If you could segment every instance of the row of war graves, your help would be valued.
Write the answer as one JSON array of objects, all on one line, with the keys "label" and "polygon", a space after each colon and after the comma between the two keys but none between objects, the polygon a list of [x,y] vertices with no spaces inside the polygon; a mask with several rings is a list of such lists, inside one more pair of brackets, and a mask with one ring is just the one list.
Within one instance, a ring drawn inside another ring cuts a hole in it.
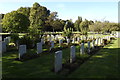
[{"label": "row of war graves", "polygon": [[[48,35],[47,36],[47,41],[49,41],[51,46],[50,45],[50,49],[51,51],[53,47],[54,48],[55,41],[53,40],[57,40],[59,41],[59,45],[60,47],[63,43],[63,39],[65,39],[67,43],[67,46],[70,42],[73,43],[77,43],[81,40],[86,40],[86,38],[87,37],[80,37],[72,38],[72,40],[71,40],[67,38],[62,37],[62,35],[55,35],[57,36],[50,35],[52,36]],[[100,46],[102,43],[103,45],[103,39],[107,39],[109,42],[111,37],[116,37],[114,36],[111,35],[111,36],[102,37],[102,38],[99,36],[97,36],[95,40],[94,38],[96,37],[93,36],[88,37],[87,39],[92,39],[92,42],[89,41],[87,42],[88,46],[87,44],[88,53],[92,52],[91,51],[91,46],[93,50],[97,44],[97,46]],[[62,50],[58,51],[56,51],[55,54],[55,59],[54,68],[55,72],[57,72],[61,70],[62,68]],[[10,37],[6,37],[5,39],[4,37],[4,41],[2,41],[1,40],[0,45],[2,45],[2,48],[0,50],[1,53],[5,53],[7,51],[6,47],[7,48],[6,46],[10,43],[11,38]],[[19,45],[18,50],[19,55],[19,59],[22,59],[20,58],[24,55],[23,54],[27,53],[27,46],[25,45]],[[76,54],[76,48],[75,46],[71,46],[70,49],[70,62],[71,64],[74,60],[75,61],[76,56],[75,52]],[[37,53],[38,54],[42,53],[43,49],[43,47],[42,47],[45,43],[45,38],[42,38],[41,41],[42,42],[36,43]],[[80,54],[85,54],[84,43],[81,43],[80,46]]]}]

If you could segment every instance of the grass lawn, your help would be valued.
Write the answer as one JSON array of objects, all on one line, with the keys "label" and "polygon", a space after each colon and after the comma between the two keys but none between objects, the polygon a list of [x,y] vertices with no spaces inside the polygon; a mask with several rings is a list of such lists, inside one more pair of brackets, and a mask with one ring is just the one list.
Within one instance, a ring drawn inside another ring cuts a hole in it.
[{"label": "grass lawn", "polygon": [[118,41],[120,41],[120,37],[119,39],[115,40],[110,44],[106,46],[102,49],[95,55],[91,57],[89,61],[85,62],[82,66],[78,67],[80,68],[78,69],[68,76],[70,78],[120,78],[120,70],[119,66],[120,66],[119,60],[120,56],[119,54],[120,50],[120,45],[118,45]]},{"label": "grass lawn", "polygon": [[[65,77],[70,78],[112,78],[120,76],[119,73],[118,69],[120,65],[119,63],[118,65],[118,59],[120,56],[119,54],[118,56],[118,49],[120,52],[120,47],[118,47],[118,40],[114,40],[112,43],[106,46],[102,49],[96,54],[90,58],[91,59],[83,64],[73,72],[67,76],[63,76],[62,74],[55,74],[52,70],[54,66],[54,53],[44,54],[40,54],[40,57],[26,61],[22,62],[21,61],[17,61],[14,59],[18,57],[18,51],[14,51],[8,52],[4,54],[3,53],[2,62],[2,74],[3,78],[67,78]],[[70,48],[67,48],[62,50],[63,52],[63,63],[66,63],[66,58],[69,59],[69,56]],[[79,46],[76,46],[77,52],[76,50],[76,55],[79,55]]]}]

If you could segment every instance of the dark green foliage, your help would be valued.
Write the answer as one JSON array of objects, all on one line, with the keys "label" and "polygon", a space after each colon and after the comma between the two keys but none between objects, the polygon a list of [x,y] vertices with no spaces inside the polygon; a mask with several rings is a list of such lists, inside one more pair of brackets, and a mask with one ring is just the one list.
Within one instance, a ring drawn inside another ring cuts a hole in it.
[{"label": "dark green foliage", "polygon": [[10,34],[11,40],[11,42],[16,43],[19,39],[19,34],[17,33],[12,33]]},{"label": "dark green foliage", "polygon": [[81,32],[83,35],[87,35],[88,29],[88,24],[89,26],[88,20],[84,20],[86,21],[81,22],[79,27],[80,27]]},{"label": "dark green foliage", "polygon": [[26,45],[27,47],[27,49],[33,48],[33,42],[29,35],[25,35],[19,39],[19,45]]},{"label": "dark green foliage", "polygon": [[30,7],[20,7],[17,11],[17,12],[22,14],[28,17],[29,19],[30,11]]},{"label": "dark green foliage", "polygon": [[2,27],[4,31],[5,29],[5,32],[16,32],[14,33],[19,32],[27,32],[28,27],[30,23],[28,18],[24,15],[20,13],[19,13],[16,11],[12,11],[12,12],[5,14],[3,19],[2,20]]},{"label": "dark green foliage", "polygon": [[75,21],[74,26],[75,30],[80,31],[80,26],[79,28],[81,21],[82,23],[82,17],[79,17],[78,15],[78,20]]},{"label": "dark green foliage", "polygon": [[71,38],[73,34],[72,35],[73,29],[73,25],[72,21],[68,20],[67,20],[65,25],[64,26],[63,36],[65,37],[68,36],[66,37],[70,39]]}]

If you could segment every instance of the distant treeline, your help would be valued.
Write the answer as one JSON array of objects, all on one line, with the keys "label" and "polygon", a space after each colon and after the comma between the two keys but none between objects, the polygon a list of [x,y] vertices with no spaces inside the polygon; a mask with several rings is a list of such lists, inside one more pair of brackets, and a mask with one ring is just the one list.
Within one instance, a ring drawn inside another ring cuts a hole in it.
[{"label": "distant treeline", "polygon": [[90,21],[86,19],[84,20],[83,21],[82,17],[78,16],[78,18],[73,24],[72,19],[68,20],[63,20],[58,18],[58,13],[56,12],[52,12],[45,7],[40,5],[39,3],[35,2],[32,7],[21,7],[15,11],[10,12],[5,14],[2,14],[2,30],[3,32],[20,33],[25,33],[29,32],[34,33],[41,33],[47,31],[51,32],[58,31],[67,31],[67,29],[69,29],[73,31],[78,31],[84,33],[90,31],[95,32],[99,32],[97,33],[101,32],[103,33],[105,32],[118,31],[120,30],[120,26],[116,23],[112,23],[108,21],[100,22],[102,21],[95,21],[95,22],[91,20]]}]

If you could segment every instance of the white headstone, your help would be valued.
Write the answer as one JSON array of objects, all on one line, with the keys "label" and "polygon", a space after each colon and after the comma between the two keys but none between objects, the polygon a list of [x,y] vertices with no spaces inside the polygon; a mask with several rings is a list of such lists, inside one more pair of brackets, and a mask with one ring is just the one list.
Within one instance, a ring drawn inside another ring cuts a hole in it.
[{"label": "white headstone", "polygon": [[95,40],[93,40],[92,43],[92,47],[94,50],[95,44]]},{"label": "white headstone", "polygon": [[26,45],[20,45],[19,48],[19,59],[20,59],[22,55],[26,53]]},{"label": "white headstone", "polygon": [[72,43],[75,43],[75,38],[73,38]]},{"label": "white headstone", "polygon": [[103,39],[101,37],[100,43],[103,44]]},{"label": "white headstone", "polygon": [[37,44],[37,54],[41,53],[42,51],[42,43],[40,42],[38,43]]},{"label": "white headstone", "polygon": [[49,42],[51,43],[50,51],[53,47],[54,49],[54,41]]},{"label": "white headstone", "polygon": [[58,51],[56,52],[55,53],[55,72],[57,72],[61,70],[62,68],[62,51]]},{"label": "white headstone", "polygon": [[8,40],[10,44],[11,38],[12,37],[5,37],[8,39]]},{"label": "white headstone", "polygon": [[98,46],[98,38],[95,40],[95,44]]},{"label": "white headstone", "polygon": [[88,41],[88,53],[90,53],[90,41]]},{"label": "white headstone", "polygon": [[0,54],[2,54],[2,41],[0,41]]},{"label": "white headstone", "polygon": [[45,39],[41,39],[41,43],[44,44],[45,43],[44,40]]},{"label": "white headstone", "polygon": [[84,54],[84,43],[81,43],[80,53],[83,54]]},{"label": "white headstone", "polygon": [[70,39],[67,38],[67,46],[70,42]]},{"label": "white headstone", "polygon": [[6,52],[6,42],[2,41],[2,53]]},{"label": "white headstone", "polygon": [[61,46],[63,42],[61,38],[59,41],[59,46]]},{"label": "white headstone", "polygon": [[80,38],[78,36],[77,39],[78,43],[80,40]]},{"label": "white headstone", "polygon": [[9,41],[7,38],[4,38],[4,43],[5,41],[6,45],[10,42]]},{"label": "white headstone", "polygon": [[75,46],[71,46],[70,53],[70,62],[71,64],[74,60],[75,62]]}]

